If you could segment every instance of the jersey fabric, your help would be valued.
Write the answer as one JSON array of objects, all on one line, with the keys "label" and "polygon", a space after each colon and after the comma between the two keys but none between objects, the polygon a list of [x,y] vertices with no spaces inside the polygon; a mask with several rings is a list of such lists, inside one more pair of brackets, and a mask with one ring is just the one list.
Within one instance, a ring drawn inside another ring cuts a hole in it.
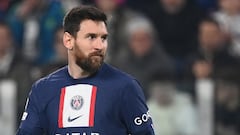
[{"label": "jersey fabric", "polygon": [[22,121],[16,135],[43,135],[44,133],[48,135],[130,135],[154,135],[154,132],[151,117],[148,111],[148,108],[145,103],[145,99],[141,88],[136,80],[130,76],[109,65],[104,63],[94,75],[80,79],[75,79],[71,77],[68,71],[68,66],[66,66],[38,81],[33,85],[22,117]]}]

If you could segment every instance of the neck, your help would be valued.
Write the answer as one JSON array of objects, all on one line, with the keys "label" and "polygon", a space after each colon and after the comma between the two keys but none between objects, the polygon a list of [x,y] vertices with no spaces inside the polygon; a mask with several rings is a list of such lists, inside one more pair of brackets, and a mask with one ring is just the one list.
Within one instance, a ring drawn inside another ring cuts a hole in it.
[{"label": "neck", "polygon": [[68,71],[71,77],[75,79],[78,79],[87,77],[91,75],[91,73],[85,71],[73,61],[69,59],[68,66]]}]

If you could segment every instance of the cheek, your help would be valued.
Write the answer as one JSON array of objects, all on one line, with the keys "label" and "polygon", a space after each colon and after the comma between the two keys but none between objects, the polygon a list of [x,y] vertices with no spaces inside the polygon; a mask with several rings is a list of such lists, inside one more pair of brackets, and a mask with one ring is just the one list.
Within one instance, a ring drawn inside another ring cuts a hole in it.
[{"label": "cheek", "polygon": [[74,46],[76,53],[81,53],[85,55],[86,57],[87,55],[92,49],[90,44],[85,41],[76,41],[74,45]]},{"label": "cheek", "polygon": [[83,50],[76,45],[73,47],[73,55],[77,58],[81,58],[86,57],[86,55]]},{"label": "cheek", "polygon": [[104,44],[103,50],[105,53],[108,47],[108,43],[106,43],[107,44]]}]

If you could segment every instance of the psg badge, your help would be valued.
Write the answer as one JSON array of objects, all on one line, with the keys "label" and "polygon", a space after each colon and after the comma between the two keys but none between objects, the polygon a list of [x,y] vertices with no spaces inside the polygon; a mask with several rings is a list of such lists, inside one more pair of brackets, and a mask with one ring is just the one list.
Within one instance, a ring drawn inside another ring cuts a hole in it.
[{"label": "psg badge", "polygon": [[72,97],[71,101],[71,105],[72,109],[76,110],[80,110],[82,108],[84,101],[82,96],[78,95],[77,95],[73,97]]}]

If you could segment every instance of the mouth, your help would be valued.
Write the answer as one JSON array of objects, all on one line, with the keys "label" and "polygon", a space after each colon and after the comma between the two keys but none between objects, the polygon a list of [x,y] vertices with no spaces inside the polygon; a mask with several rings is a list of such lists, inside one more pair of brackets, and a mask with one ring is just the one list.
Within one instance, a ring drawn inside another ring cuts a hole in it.
[{"label": "mouth", "polygon": [[99,57],[103,58],[104,56],[101,54],[96,54],[91,56],[92,57]]},{"label": "mouth", "polygon": [[103,58],[103,55],[93,55],[90,57],[97,58]]},{"label": "mouth", "polygon": [[89,57],[91,57],[89,58],[93,60],[91,61],[99,62],[103,61],[104,57],[104,54],[102,52],[98,51],[97,52],[91,53]]}]

